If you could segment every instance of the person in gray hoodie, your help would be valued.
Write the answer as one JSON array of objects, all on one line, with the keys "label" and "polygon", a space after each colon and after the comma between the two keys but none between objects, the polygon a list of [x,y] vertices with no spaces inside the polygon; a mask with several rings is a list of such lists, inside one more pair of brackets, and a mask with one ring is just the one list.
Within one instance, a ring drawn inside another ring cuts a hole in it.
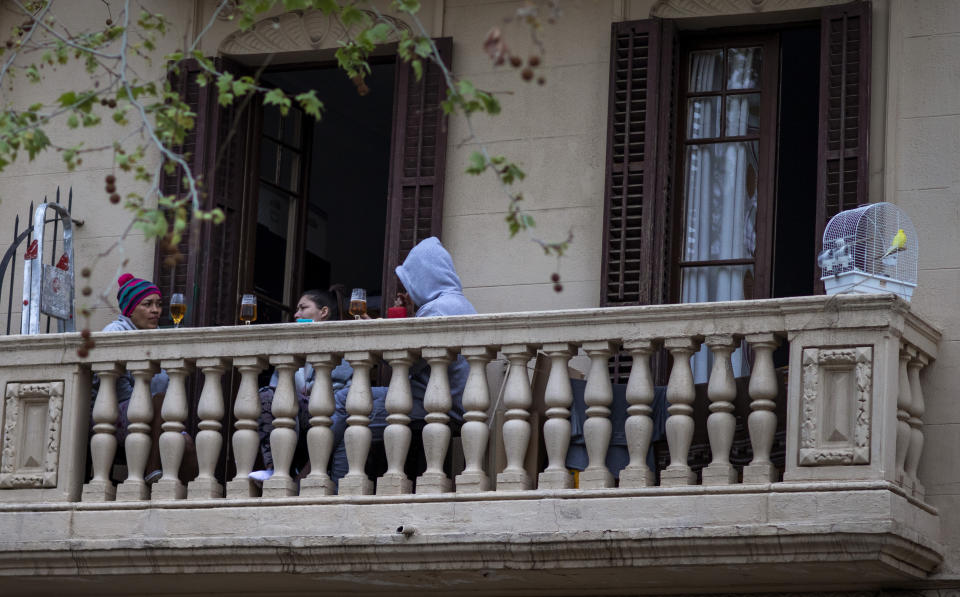
[{"label": "person in gray hoodie", "polygon": [[[461,281],[455,270],[452,258],[436,237],[430,237],[420,242],[412,249],[403,263],[394,270],[416,309],[416,317],[431,317],[476,314],[475,308],[463,294]],[[332,418],[335,442],[331,477],[335,480],[342,478],[348,469],[343,435],[346,427],[346,399],[348,387],[335,393],[336,409]],[[429,379],[430,367],[422,358],[410,368],[410,378],[413,406],[410,415],[412,429],[422,428],[425,412],[423,401]],[[452,425],[461,425],[463,420],[462,397],[470,365],[460,356],[447,367],[453,407],[449,413]],[[370,416],[370,427],[374,442],[382,441],[387,415],[385,404],[387,387],[373,387],[373,409]]]}]

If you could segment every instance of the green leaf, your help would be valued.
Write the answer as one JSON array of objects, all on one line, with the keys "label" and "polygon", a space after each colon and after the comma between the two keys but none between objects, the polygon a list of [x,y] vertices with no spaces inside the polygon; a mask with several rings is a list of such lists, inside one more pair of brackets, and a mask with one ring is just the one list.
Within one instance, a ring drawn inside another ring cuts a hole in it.
[{"label": "green leaf", "polygon": [[71,113],[67,119],[67,124],[69,128],[74,129],[79,126],[79,119],[75,113]]},{"label": "green leaf", "polygon": [[469,163],[466,172],[470,174],[477,175],[481,174],[486,168],[486,160],[480,151],[473,151],[468,159]]},{"label": "green leaf", "polygon": [[423,67],[421,59],[414,59],[410,63],[415,75],[415,81],[421,81],[423,74]]},{"label": "green leaf", "polygon": [[318,120],[322,117],[321,112],[324,107],[323,103],[317,98],[315,90],[311,90],[299,94],[294,98],[300,105],[304,112]]},{"label": "green leaf", "polygon": [[282,115],[286,116],[291,105],[291,101],[280,88],[275,88],[266,93],[263,101],[264,105],[277,105]]},{"label": "green leaf", "polygon": [[76,101],[77,97],[76,92],[72,91],[69,91],[64,93],[59,97],[57,101],[61,107],[68,107],[73,105]]}]

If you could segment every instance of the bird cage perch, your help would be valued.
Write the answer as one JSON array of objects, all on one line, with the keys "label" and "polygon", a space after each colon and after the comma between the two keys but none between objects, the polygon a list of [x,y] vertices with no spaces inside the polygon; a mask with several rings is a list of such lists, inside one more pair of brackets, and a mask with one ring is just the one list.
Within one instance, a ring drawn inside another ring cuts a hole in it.
[{"label": "bird cage perch", "polygon": [[840,212],[829,221],[824,232],[822,249],[818,261],[827,294],[848,293],[881,293],[892,292],[909,301],[917,282],[918,246],[916,230],[904,211],[892,204],[882,202]]}]

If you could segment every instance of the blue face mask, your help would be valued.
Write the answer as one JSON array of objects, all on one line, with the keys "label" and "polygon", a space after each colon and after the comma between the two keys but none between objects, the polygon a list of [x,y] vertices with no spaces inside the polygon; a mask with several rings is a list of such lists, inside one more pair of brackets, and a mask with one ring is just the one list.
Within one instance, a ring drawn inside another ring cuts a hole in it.
[{"label": "blue face mask", "polygon": [[297,318],[296,321],[298,323],[313,323],[313,320],[308,318]]}]

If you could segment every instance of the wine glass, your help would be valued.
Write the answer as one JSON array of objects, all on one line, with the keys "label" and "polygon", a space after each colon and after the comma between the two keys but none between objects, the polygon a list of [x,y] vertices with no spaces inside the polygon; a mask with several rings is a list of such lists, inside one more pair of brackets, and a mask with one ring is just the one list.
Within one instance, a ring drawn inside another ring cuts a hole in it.
[{"label": "wine glass", "polygon": [[351,295],[349,311],[356,319],[361,319],[361,316],[367,314],[366,301],[367,297],[366,290],[362,288],[353,288]]},{"label": "wine glass", "polygon": [[256,296],[252,294],[244,294],[242,297],[240,309],[240,318],[247,326],[257,319],[257,305]]},{"label": "wine glass", "polygon": [[170,316],[174,323],[175,328],[178,328],[186,313],[186,306],[184,296],[182,293],[175,293],[171,295],[170,306]]}]

